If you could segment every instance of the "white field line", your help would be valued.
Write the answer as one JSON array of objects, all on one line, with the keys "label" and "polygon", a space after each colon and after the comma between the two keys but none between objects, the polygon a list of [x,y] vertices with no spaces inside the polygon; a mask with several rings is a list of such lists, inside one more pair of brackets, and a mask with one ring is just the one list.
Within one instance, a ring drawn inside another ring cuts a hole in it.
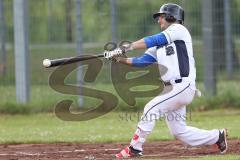
[{"label": "white field line", "polygon": [[0,156],[17,156],[17,154],[0,154]]},{"label": "white field line", "polygon": [[0,156],[18,156],[23,155],[32,156],[36,156],[47,155],[52,154],[65,153],[69,153],[84,152],[99,151],[117,151],[121,149],[113,149],[109,148],[111,149],[91,149],[83,150],[85,149],[77,150],[70,151],[68,150],[59,151],[51,152],[44,152],[40,153],[36,152],[38,153],[21,152],[9,153],[10,154],[5,153],[7,154],[3,153],[0,153]]}]

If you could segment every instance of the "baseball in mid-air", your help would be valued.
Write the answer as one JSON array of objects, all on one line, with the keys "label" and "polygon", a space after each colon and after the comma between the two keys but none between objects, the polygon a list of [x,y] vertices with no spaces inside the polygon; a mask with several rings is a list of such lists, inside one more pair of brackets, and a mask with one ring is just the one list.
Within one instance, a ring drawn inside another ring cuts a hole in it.
[{"label": "baseball in mid-air", "polygon": [[43,62],[43,66],[45,67],[49,67],[51,65],[51,61],[48,59],[44,59]]}]

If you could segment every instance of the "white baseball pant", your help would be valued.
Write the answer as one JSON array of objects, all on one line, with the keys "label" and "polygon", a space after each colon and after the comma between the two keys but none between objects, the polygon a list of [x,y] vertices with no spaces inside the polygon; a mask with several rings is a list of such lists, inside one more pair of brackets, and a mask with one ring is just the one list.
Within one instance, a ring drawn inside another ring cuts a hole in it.
[{"label": "white baseball pant", "polygon": [[219,135],[219,130],[216,129],[212,130],[206,130],[195,128],[196,127],[187,126],[186,121],[186,107],[193,99],[196,91],[195,86],[188,83],[181,82],[183,83],[178,83],[170,86],[166,86],[161,94],[150,101],[145,105],[144,112],[139,123],[138,124],[138,128],[130,144],[136,149],[142,150],[142,146],[146,139],[147,135],[149,135],[153,129],[157,120],[164,117],[170,131],[173,136],[185,144],[192,146],[206,145],[210,145],[214,144],[218,141]]}]

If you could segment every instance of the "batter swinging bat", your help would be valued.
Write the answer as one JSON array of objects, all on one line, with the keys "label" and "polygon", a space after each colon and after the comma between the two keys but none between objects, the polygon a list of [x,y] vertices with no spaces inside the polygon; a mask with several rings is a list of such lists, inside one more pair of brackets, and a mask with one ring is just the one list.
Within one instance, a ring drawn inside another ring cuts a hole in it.
[{"label": "batter swinging bat", "polygon": [[43,65],[45,68],[56,67],[54,66],[64,65],[68,64],[82,61],[96,58],[103,57],[104,57],[104,54],[100,54],[98,55],[82,55],[74,57],[63,58],[50,60],[48,59],[44,59],[43,61]]}]

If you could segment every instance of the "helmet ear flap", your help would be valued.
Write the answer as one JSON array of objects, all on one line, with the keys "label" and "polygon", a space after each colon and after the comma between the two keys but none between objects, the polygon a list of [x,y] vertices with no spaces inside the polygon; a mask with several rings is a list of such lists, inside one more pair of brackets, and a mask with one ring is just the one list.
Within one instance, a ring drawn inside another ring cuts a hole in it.
[{"label": "helmet ear flap", "polygon": [[172,16],[168,14],[166,14],[166,18],[165,16],[166,21],[171,23],[176,21],[176,19]]}]

